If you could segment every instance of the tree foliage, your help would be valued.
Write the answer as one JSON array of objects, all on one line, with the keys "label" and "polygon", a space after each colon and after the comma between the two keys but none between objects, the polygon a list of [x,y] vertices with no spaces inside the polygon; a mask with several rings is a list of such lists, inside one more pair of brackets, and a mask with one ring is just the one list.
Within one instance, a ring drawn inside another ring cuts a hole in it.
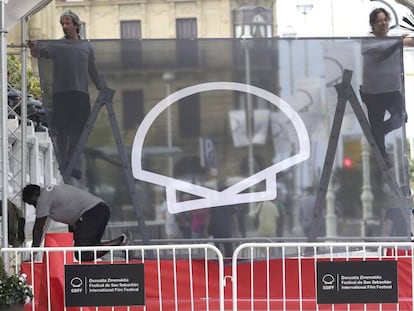
[{"label": "tree foliage", "polygon": [[[20,90],[22,89],[22,83],[21,78],[22,66],[21,59],[15,55],[8,55],[7,58],[8,84],[9,83],[14,87]],[[41,91],[40,82],[39,78],[34,75],[32,68],[29,65],[27,68],[27,83],[28,93],[32,95],[37,99],[41,99]]]}]

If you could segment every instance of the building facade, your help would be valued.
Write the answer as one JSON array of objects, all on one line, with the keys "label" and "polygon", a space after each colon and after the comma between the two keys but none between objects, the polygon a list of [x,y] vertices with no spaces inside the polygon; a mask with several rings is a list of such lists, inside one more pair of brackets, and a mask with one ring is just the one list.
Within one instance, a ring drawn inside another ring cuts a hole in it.
[{"label": "building facade", "polygon": [[[180,37],[215,38],[230,38],[235,36],[235,29],[243,23],[260,25],[266,24],[266,36],[271,36],[276,33],[277,22],[274,14],[276,0],[200,0],[193,1],[181,0],[154,0],[117,0],[113,1],[105,0],[54,0],[30,20],[28,35],[30,39],[54,39],[62,37],[59,22],[59,15],[66,9],[71,9],[77,13],[84,24],[84,36],[89,39],[116,39],[123,38],[164,39]],[[9,34],[9,42],[18,42],[20,34],[19,25]]]}]

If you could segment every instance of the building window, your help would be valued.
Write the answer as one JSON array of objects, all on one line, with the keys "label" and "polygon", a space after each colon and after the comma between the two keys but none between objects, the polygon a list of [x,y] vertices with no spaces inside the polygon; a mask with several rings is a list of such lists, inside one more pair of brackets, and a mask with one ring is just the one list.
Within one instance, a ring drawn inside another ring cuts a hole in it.
[{"label": "building window", "polygon": [[137,21],[121,21],[121,39],[141,39],[141,21],[135,20]]},{"label": "building window", "polygon": [[258,7],[246,6],[233,10],[233,32],[235,38],[251,37],[256,38],[271,38],[273,35],[273,16],[271,8]]},{"label": "building window", "polygon": [[185,38],[186,39],[193,39],[197,38],[197,22],[195,18],[185,18],[183,19],[177,19],[176,22],[176,37],[181,39]]},{"label": "building window", "polygon": [[[278,72],[277,63],[277,57],[269,44],[268,40],[261,40],[273,37],[273,14],[271,8],[249,6],[245,6],[233,10],[233,33],[235,38],[243,38],[248,40],[234,40],[234,59],[238,70],[234,73],[236,81],[244,82],[247,80],[246,75],[246,57],[249,57],[250,69],[249,76],[251,84],[263,88],[272,92],[276,92],[277,87],[273,81],[277,81]],[[246,49],[250,51],[246,55]]]},{"label": "building window", "polygon": [[144,117],[144,109],[143,90],[124,90],[122,93],[122,106],[123,128],[125,132],[132,131],[136,130],[136,129],[143,119]]},{"label": "building window", "polygon": [[186,18],[184,19],[177,19],[176,22],[177,53],[177,63],[179,66],[188,67],[197,66],[198,62],[198,45],[196,40],[192,40],[197,38],[197,20],[194,18]]},{"label": "building window", "polygon": [[142,53],[141,30],[141,21],[136,20],[134,21],[121,21],[120,29],[121,31],[121,63],[124,69],[128,69],[133,70],[138,68],[142,66]]},{"label": "building window", "polygon": [[200,109],[199,94],[195,94],[190,96],[186,97],[179,101],[178,109],[179,117],[179,133],[181,138],[191,138],[200,136]]}]

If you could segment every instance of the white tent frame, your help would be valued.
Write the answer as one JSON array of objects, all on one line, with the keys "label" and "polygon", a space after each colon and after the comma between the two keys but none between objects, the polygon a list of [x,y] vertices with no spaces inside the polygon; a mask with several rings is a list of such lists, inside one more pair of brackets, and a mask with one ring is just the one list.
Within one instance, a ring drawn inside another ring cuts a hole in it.
[{"label": "white tent frame", "polygon": [[[2,247],[8,247],[8,223],[7,210],[8,188],[9,179],[8,146],[8,126],[7,128],[8,112],[7,81],[7,33],[6,18],[7,10],[19,5],[16,0],[0,0],[0,64],[0,78],[1,92],[0,96],[1,108],[1,154],[0,158],[1,164],[2,191],[1,195],[2,205],[2,242]],[[21,153],[22,157],[21,162],[21,185],[26,184],[27,162],[26,158],[27,150],[27,138],[26,134],[27,120],[27,57],[26,48],[23,43],[27,41],[27,28],[28,22],[32,16],[49,4],[53,0],[40,0],[20,16],[21,26],[21,38],[22,42],[21,46],[22,68],[22,90],[21,127]]]}]

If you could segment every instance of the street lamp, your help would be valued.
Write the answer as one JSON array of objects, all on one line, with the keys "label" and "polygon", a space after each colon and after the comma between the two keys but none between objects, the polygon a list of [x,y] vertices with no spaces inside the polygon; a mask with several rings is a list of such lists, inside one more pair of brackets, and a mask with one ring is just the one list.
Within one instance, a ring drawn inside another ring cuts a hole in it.
[{"label": "street lamp", "polygon": [[[314,7],[313,2],[315,1],[311,0],[297,0],[296,3],[297,3],[296,7],[299,12],[304,15],[304,21],[306,27],[307,20],[307,16],[313,8]],[[305,38],[304,47],[304,57],[305,65],[304,63],[305,72],[305,76],[308,76],[308,44],[306,39]]]},{"label": "street lamp", "polygon": [[[293,67],[293,61],[292,44],[292,40],[288,40],[289,50],[289,67],[290,87],[290,94],[292,95],[294,91],[294,86]],[[298,36],[296,30],[293,25],[288,25],[282,35],[284,37],[290,38]]]},{"label": "street lamp", "polygon": [[[248,143],[248,160],[249,176],[252,176],[254,173],[254,166],[253,143],[253,116],[252,97],[251,93],[247,91],[246,110],[246,124]],[[251,36],[243,36],[242,39],[241,44],[244,49],[245,53],[245,79],[246,85],[251,86],[250,67],[250,50],[254,44]]]},{"label": "street lamp", "polygon": [[[244,50],[245,68],[245,83],[248,89],[251,84],[250,52],[254,45],[254,38],[271,38],[273,33],[273,17],[271,9],[257,6],[243,6],[233,11],[234,36],[241,39],[241,45]],[[250,92],[246,92],[245,114],[248,154],[248,175],[251,176],[255,173],[255,165],[253,145],[254,131],[254,116],[252,95]],[[249,204],[250,213],[254,212],[255,203],[251,202]]]},{"label": "street lamp", "polygon": [[[167,135],[168,157],[168,173],[171,178],[173,175],[173,166],[171,153],[172,145],[172,122],[171,109],[170,105],[168,105],[167,112]],[[166,85],[166,96],[168,97],[171,93],[171,84],[175,77],[174,73],[170,72],[165,72],[162,77]]]},{"label": "street lamp", "polygon": [[299,12],[302,13],[305,17],[306,19],[307,14],[312,10],[314,6],[313,3],[315,1],[311,0],[297,0],[296,3],[297,3],[296,7]]},{"label": "street lamp", "polygon": [[[249,91],[246,94],[246,127],[248,143],[248,168],[249,172],[248,175],[251,176],[254,174],[254,162],[253,139],[253,118],[252,95]],[[245,82],[247,86],[251,85],[250,55],[250,50],[253,46],[254,43],[251,36],[243,36],[241,42],[242,47],[244,48],[245,62]],[[253,213],[255,205],[251,202],[249,202],[249,207],[250,213]]]}]

